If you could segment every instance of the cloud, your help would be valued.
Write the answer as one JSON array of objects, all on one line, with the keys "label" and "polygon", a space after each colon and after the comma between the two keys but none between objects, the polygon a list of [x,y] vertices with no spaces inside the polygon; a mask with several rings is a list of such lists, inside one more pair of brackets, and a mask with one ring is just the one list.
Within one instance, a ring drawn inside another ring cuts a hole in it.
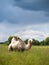
[{"label": "cloud", "polygon": [[13,0],[15,1],[14,5],[15,5],[22,8],[30,10],[36,10],[37,11],[38,10],[49,11],[49,0]]},{"label": "cloud", "polygon": [[42,0],[41,1],[37,0],[0,0],[0,32],[1,36],[0,40],[1,38],[0,42],[2,40],[6,40],[8,36],[15,34],[22,31],[23,30],[27,30],[25,29],[29,30],[30,29],[34,31],[43,31],[47,33],[48,31],[49,33],[48,27],[49,29],[49,13],[48,15],[49,11],[49,7],[48,9],[49,5],[48,7],[49,3],[48,5],[49,1],[47,0],[48,1],[44,0],[46,1]]},{"label": "cloud", "polygon": [[3,33],[0,33],[0,42],[5,41],[5,35],[4,37]]},{"label": "cloud", "polygon": [[[14,6],[14,0],[5,0],[3,1],[3,0],[0,0],[0,22],[2,22],[3,20],[7,20],[8,22],[13,23],[13,24],[16,23],[16,24],[20,24],[20,25],[26,25],[26,24],[38,24],[38,23],[45,23],[45,22],[49,22],[49,17],[48,17],[48,13],[45,12],[43,10],[41,11],[41,10],[38,10],[38,11],[35,10],[35,11],[34,10],[31,11],[31,10],[28,10],[28,9],[24,10],[22,7],[20,7],[21,5],[23,3],[23,5],[22,6],[24,5],[25,6],[27,7],[27,5],[25,5],[27,1],[27,3],[29,2],[29,3],[32,3],[32,2],[38,2],[36,0],[34,1],[34,0],[19,0],[19,1],[17,0],[16,3],[18,4],[20,2],[20,6]],[[30,8],[32,8],[32,6]],[[21,2],[23,2],[21,3]],[[25,4],[24,3],[25,2]],[[28,4],[29,5],[29,4]],[[34,7],[35,8],[35,7]],[[36,7],[37,8],[37,7]],[[49,8],[48,8],[49,9]],[[45,16],[46,15],[46,16]]]},{"label": "cloud", "polygon": [[37,39],[38,40],[42,40],[46,38],[48,35],[49,37],[49,31],[48,30],[49,26],[48,22],[47,24],[36,24],[24,26],[21,25],[17,26],[19,25],[9,23],[7,20],[4,20],[4,21],[0,23],[0,41],[4,41],[8,39],[9,36],[14,35],[21,37],[22,39],[33,38]]},{"label": "cloud", "polygon": [[[11,6],[7,6],[9,7],[5,7],[0,13],[0,15],[1,13],[0,18],[1,23],[3,20],[6,20],[11,23],[14,23],[22,25],[30,24],[34,24],[37,23],[35,24],[42,23],[49,22],[49,17],[45,17],[44,14],[44,12],[42,11],[33,11],[23,10],[22,8]],[[2,11],[3,11],[3,12],[2,13]]]},{"label": "cloud", "polygon": [[27,39],[31,39],[35,38],[35,39],[40,41],[45,39],[46,38],[48,34],[45,34],[44,32],[36,31],[31,30],[33,29],[28,30],[30,29],[22,31],[21,31],[16,34],[14,34],[20,36],[23,40]]}]

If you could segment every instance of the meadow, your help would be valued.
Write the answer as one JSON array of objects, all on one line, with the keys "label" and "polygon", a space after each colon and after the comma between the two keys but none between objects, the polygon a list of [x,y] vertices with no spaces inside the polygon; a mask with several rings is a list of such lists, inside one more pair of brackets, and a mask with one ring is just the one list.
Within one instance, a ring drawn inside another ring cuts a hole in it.
[{"label": "meadow", "polygon": [[12,52],[11,50],[9,53],[8,48],[8,46],[3,44],[0,44],[0,65],[49,65],[49,46],[32,46],[31,49],[30,49],[27,51],[22,52],[14,51]]}]

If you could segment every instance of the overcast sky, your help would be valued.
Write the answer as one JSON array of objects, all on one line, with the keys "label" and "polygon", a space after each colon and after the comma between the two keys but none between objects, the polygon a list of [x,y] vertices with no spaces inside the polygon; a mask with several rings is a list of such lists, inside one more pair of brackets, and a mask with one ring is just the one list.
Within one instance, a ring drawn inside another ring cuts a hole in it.
[{"label": "overcast sky", "polygon": [[11,35],[16,35],[20,36],[24,39],[25,38],[35,38],[41,40],[45,38],[47,36],[49,36],[49,0],[0,0],[0,41],[4,41],[8,39],[7,38]]}]

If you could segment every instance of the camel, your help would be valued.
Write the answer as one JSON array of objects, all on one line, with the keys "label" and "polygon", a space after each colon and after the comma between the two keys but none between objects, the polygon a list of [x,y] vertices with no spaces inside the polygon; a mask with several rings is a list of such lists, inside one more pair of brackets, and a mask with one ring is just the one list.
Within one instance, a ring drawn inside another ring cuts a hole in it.
[{"label": "camel", "polygon": [[24,44],[26,43],[20,39],[16,40],[15,37],[13,37],[10,44],[9,43],[8,50],[14,51],[12,50],[24,51],[22,50],[27,50],[31,48],[32,44],[31,42],[33,41],[29,40],[28,39],[28,44]]}]

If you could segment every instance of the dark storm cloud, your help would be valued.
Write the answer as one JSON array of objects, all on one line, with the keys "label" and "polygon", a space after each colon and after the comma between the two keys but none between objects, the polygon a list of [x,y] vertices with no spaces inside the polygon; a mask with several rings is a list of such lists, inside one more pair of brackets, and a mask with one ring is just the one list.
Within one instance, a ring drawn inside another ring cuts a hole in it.
[{"label": "dark storm cloud", "polygon": [[[33,24],[36,23],[34,24],[43,23],[49,22],[49,13],[48,15],[49,11],[48,13],[49,9],[49,7],[48,9],[49,5],[48,7],[49,3],[48,5],[49,1],[47,0],[48,1],[44,0],[46,1],[42,0],[0,0],[0,22],[4,21],[5,20],[10,23],[15,24],[15,23],[19,25],[19,24],[24,26],[25,25]],[[43,11],[40,10],[45,10]],[[14,5],[15,5],[15,6],[14,7]],[[34,10],[35,10],[35,11],[34,12]],[[37,10],[38,10],[38,11],[37,12]],[[46,16],[45,17],[45,15],[46,15]]]},{"label": "dark storm cloud", "polygon": [[21,7],[25,9],[32,10],[40,10],[49,11],[49,0],[13,0],[15,1],[14,5]]}]

